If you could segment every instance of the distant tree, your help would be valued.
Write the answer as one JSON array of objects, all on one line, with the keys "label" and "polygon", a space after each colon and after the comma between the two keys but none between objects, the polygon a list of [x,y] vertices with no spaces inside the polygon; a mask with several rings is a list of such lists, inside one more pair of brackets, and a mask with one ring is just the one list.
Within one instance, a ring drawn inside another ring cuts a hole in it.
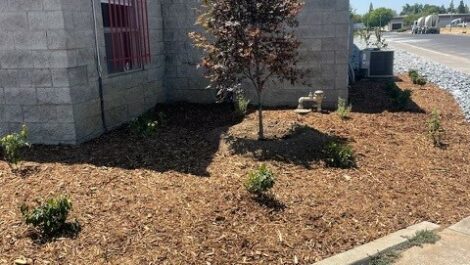
[{"label": "distant tree", "polygon": [[441,6],[440,6],[439,10],[439,14],[443,14],[447,13],[447,10],[445,6],[443,5]]},{"label": "distant tree", "polygon": [[440,8],[439,6],[426,4],[426,6],[425,4],[422,11],[423,15],[438,14],[440,13]]},{"label": "distant tree", "polygon": [[206,68],[207,72],[206,76],[210,79],[212,86],[218,90],[218,97],[223,98],[235,91],[244,80],[248,80],[253,86],[258,97],[257,99],[259,119],[259,139],[264,139],[262,92],[268,87],[268,82],[276,80],[280,82],[287,81],[293,84],[297,83],[303,75],[297,68],[298,58],[298,49],[301,43],[296,37],[293,28],[298,26],[297,16],[302,9],[304,4],[303,0],[204,0],[204,5],[201,10],[202,14],[197,18],[197,23],[205,29],[205,33],[195,32],[188,33],[195,46],[203,50],[205,54],[200,65]]},{"label": "distant tree", "polygon": [[369,8],[369,13],[370,13],[375,10],[374,9],[372,2],[371,1]]},{"label": "distant tree", "polygon": [[457,12],[461,14],[466,13],[466,7],[463,0],[461,0],[457,9]]},{"label": "distant tree", "polygon": [[456,11],[455,7],[454,2],[455,1],[451,0],[448,10],[449,13],[455,13]]},{"label": "distant tree", "polygon": [[409,26],[413,25],[414,21],[418,20],[421,16],[421,14],[410,14],[406,16],[405,16],[404,20],[404,24],[405,26]]},{"label": "distant tree", "polygon": [[384,8],[380,8],[376,9],[371,12],[364,15],[363,20],[365,22],[366,26],[371,28],[376,27],[382,27],[386,25],[391,21],[395,14],[393,10],[392,9]]},{"label": "distant tree", "polygon": [[356,13],[356,11],[351,9],[350,12],[351,21],[354,23],[361,23],[362,21],[362,16]]},{"label": "distant tree", "polygon": [[433,14],[442,14],[447,13],[447,10],[444,5],[440,7],[435,5],[426,4],[424,5],[420,4],[416,4],[412,5],[406,4],[403,8],[400,14],[400,15],[405,16],[404,21],[405,26],[409,26],[413,24],[413,22],[420,18],[421,17]]}]

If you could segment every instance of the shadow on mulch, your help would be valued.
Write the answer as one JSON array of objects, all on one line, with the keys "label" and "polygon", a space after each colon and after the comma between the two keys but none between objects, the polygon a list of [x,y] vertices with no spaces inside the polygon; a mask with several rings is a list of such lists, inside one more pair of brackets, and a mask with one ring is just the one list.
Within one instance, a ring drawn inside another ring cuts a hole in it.
[{"label": "shadow on mulch", "polygon": [[284,202],[283,202],[278,199],[272,194],[262,194],[256,195],[251,198],[260,205],[270,209],[274,212],[279,212],[284,211],[287,207]]},{"label": "shadow on mulch", "polygon": [[144,138],[133,135],[127,127],[115,130],[96,139],[78,146],[34,146],[25,153],[23,158],[27,161],[44,162],[54,162],[72,164],[81,164],[86,163],[98,166],[115,167],[127,169],[147,169],[162,172],[173,171],[200,176],[209,176],[207,169],[218,149],[221,135],[234,125],[242,121],[233,116],[232,105],[224,104],[203,105],[195,104],[176,104],[172,105],[160,105],[155,108],[154,115],[165,113],[165,125],[152,137]]},{"label": "shadow on mulch", "polygon": [[78,236],[82,229],[82,228],[79,222],[75,220],[76,221],[70,222],[66,222],[62,228],[59,232],[53,235],[46,235],[32,228],[27,231],[26,236],[30,238],[37,244],[46,244],[50,242],[52,242],[58,238],[65,238],[76,239]]},{"label": "shadow on mulch", "polygon": [[397,77],[392,80],[388,79],[378,80],[368,80],[364,79],[357,82],[351,86],[350,93],[350,100],[352,104],[352,111],[360,113],[381,113],[385,111],[394,112],[424,113],[426,112],[414,102],[411,100],[405,108],[401,109],[397,108],[393,103],[387,90],[387,84],[390,82],[401,82],[402,80]]},{"label": "shadow on mulch", "polygon": [[325,158],[322,148],[325,144],[332,141],[341,142],[346,142],[346,139],[326,134],[307,126],[295,126],[291,132],[287,134],[283,138],[271,139],[261,141],[254,139],[250,139],[228,136],[226,140],[232,153],[240,155],[248,154],[260,161],[267,161],[271,160],[285,162],[303,166],[310,169],[313,162],[323,161]]}]

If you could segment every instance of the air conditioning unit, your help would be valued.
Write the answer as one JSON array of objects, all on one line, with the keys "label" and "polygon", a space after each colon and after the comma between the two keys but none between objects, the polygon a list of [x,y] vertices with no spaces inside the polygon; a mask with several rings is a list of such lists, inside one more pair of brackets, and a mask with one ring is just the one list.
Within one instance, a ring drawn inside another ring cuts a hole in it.
[{"label": "air conditioning unit", "polygon": [[394,51],[387,51],[370,49],[362,50],[361,63],[361,69],[365,77],[370,78],[389,78],[394,76]]}]

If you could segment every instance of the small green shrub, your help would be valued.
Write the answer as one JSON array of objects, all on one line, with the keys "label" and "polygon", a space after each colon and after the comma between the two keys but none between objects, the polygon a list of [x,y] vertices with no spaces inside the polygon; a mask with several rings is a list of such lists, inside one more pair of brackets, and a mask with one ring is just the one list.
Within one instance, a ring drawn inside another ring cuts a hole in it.
[{"label": "small green shrub", "polygon": [[257,170],[250,172],[247,181],[245,182],[245,186],[247,190],[251,193],[259,195],[264,193],[270,190],[274,185],[276,181],[276,179],[273,173],[268,169],[266,165],[262,164]]},{"label": "small green shrub", "polygon": [[439,147],[443,145],[442,141],[442,137],[444,132],[441,121],[440,113],[438,110],[434,109],[432,112],[431,117],[428,121],[428,133],[430,137],[433,142],[434,146]]},{"label": "small green shrub", "polygon": [[145,114],[132,121],[131,120],[130,127],[131,131],[135,134],[145,137],[149,137],[155,134],[157,130],[158,126],[158,121],[152,118],[150,114]]},{"label": "small green shrub", "polygon": [[349,145],[339,142],[333,141],[326,144],[323,149],[323,153],[325,160],[326,165],[330,167],[345,168],[350,168],[356,166],[353,149]]},{"label": "small green shrub", "polygon": [[21,148],[27,147],[30,145],[27,141],[28,136],[28,132],[27,127],[23,125],[21,130],[19,133],[15,133],[7,135],[0,139],[0,144],[3,150],[5,160],[9,163],[14,165],[18,164],[21,160],[20,152]]},{"label": "small green shrub", "polygon": [[412,80],[414,77],[418,77],[419,75],[417,70],[411,69],[408,71],[408,75]]},{"label": "small green shrub", "polygon": [[66,221],[72,206],[71,200],[64,196],[60,196],[55,198],[51,198],[41,205],[31,210],[30,210],[28,206],[24,205],[21,206],[21,211],[26,224],[31,225],[37,229],[43,236],[48,237],[52,237],[64,232],[65,229],[68,228]]},{"label": "small green shrub", "polygon": [[345,119],[349,118],[349,115],[352,109],[352,105],[347,105],[347,104],[346,100],[342,98],[338,98],[338,107],[336,113],[341,119],[345,120]]},{"label": "small green shrub", "polygon": [[427,81],[425,77],[419,74],[417,70],[409,70],[408,75],[410,78],[413,84],[420,85],[421,87],[427,84]]},{"label": "small green shrub", "polygon": [[250,102],[245,96],[241,95],[236,95],[235,98],[234,102],[235,114],[238,117],[245,117],[248,111],[248,107]]},{"label": "small green shrub", "polygon": [[413,83],[418,85],[422,87],[426,85],[427,83],[426,77],[425,79],[423,76],[419,76],[419,77],[415,79]]}]

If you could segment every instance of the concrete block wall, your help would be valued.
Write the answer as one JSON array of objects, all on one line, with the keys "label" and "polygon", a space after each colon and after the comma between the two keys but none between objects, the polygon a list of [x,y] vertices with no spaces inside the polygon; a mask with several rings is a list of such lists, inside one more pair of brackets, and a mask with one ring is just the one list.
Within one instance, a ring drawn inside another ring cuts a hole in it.
[{"label": "concrete block wall", "polygon": [[[326,107],[334,108],[337,103],[338,97],[348,98],[348,63],[350,44],[349,0],[306,0],[304,9],[299,17],[300,26],[297,30],[297,35],[302,42],[300,53],[301,62],[299,67],[311,70],[305,81],[312,86],[308,87],[299,85],[281,84],[272,85],[264,94],[264,104],[270,106],[296,106],[299,97],[307,95],[309,91],[324,90],[326,94]],[[203,76],[203,70],[197,70],[196,66],[200,60],[200,51],[194,48],[190,40],[187,36],[188,32],[201,30],[194,23],[197,15],[196,10],[201,4],[201,0],[162,0],[162,11],[163,17],[166,67],[165,72],[165,84],[170,100],[175,101],[204,102],[215,102],[215,91],[206,89],[208,83]],[[254,99],[254,90],[248,89],[249,95]]]},{"label": "concrete block wall", "polygon": [[[164,59],[163,30],[160,0],[148,0],[149,35],[150,41],[151,63],[145,65],[142,69],[138,69],[127,72],[111,74],[108,73],[102,13],[101,8],[101,1],[94,1],[96,13],[98,45],[102,70],[103,100],[104,113],[107,128],[112,129],[127,122],[153,107],[158,103],[165,101],[165,93],[163,87]],[[83,95],[75,95],[79,104],[75,106],[77,129],[77,135],[80,142],[89,139],[102,132],[101,113],[98,93],[92,93],[89,98],[83,98]],[[77,91],[88,91],[99,92],[97,67],[96,60],[89,58],[86,64],[86,70],[88,74],[88,83],[84,88],[83,84]],[[96,54],[95,38],[93,34],[88,37],[90,53],[83,52],[87,55]],[[84,24],[81,28],[93,30],[94,24]],[[92,14],[91,4],[89,4],[87,14]]]},{"label": "concrete block wall", "polygon": [[63,39],[57,36],[64,35],[73,24],[67,24],[61,3],[50,0],[1,0],[0,5],[0,134],[18,130],[22,124],[26,124],[30,130],[31,141],[45,143],[75,143],[76,138],[70,82],[76,82],[79,78],[80,71],[70,62],[75,58],[71,58]]},{"label": "concrete block wall", "polygon": [[[0,135],[19,130],[22,124],[26,124],[30,131],[30,141],[34,143],[53,144],[76,144],[90,139],[103,133],[98,84],[98,77],[92,4],[92,0],[0,0]],[[149,23],[151,43],[152,63],[145,66],[145,70],[113,75],[107,75],[107,68],[103,69],[104,101],[105,112],[108,128],[113,128],[135,117],[154,106],[159,101],[165,101],[162,77],[164,70],[161,11],[159,0],[150,0],[149,5]],[[101,13],[101,1],[94,0],[97,15],[99,44],[102,63],[105,67],[104,37]]]}]

